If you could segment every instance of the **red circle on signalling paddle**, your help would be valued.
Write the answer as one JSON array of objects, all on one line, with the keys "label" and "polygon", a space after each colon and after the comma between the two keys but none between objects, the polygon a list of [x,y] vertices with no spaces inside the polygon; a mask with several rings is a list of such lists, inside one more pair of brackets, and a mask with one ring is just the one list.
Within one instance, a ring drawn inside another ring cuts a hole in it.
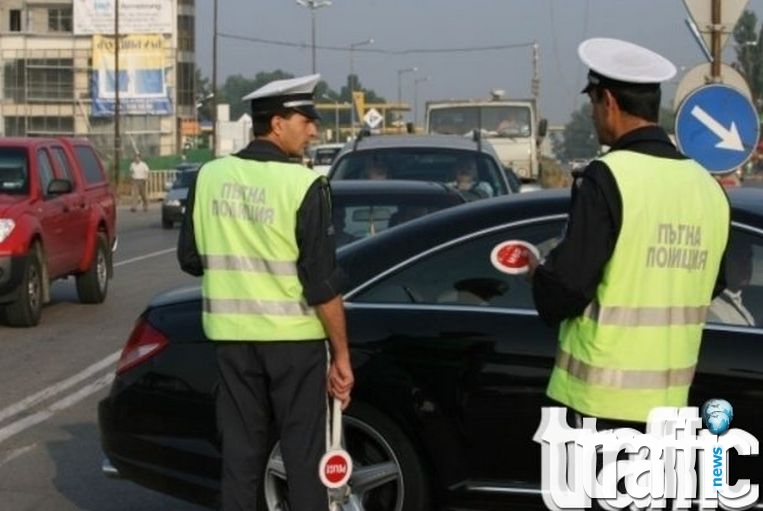
[{"label": "red circle on signalling paddle", "polygon": [[328,451],[322,458],[319,467],[319,475],[322,482],[326,487],[332,489],[341,487],[347,484],[352,472],[352,461],[348,453],[341,449]]},{"label": "red circle on signalling paddle", "polygon": [[537,248],[532,244],[519,240],[510,240],[502,242],[495,246],[491,252],[491,262],[495,268],[502,272],[509,274],[518,274],[525,273],[528,269],[530,253],[534,254],[536,258],[540,258]]}]

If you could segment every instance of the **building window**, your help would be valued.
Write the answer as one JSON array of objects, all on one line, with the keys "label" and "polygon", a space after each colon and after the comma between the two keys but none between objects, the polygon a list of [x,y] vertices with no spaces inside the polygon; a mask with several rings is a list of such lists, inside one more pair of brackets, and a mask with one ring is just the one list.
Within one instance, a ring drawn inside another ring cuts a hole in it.
[{"label": "building window", "polygon": [[195,24],[193,16],[179,15],[178,18],[178,49],[182,51],[188,51],[193,52],[195,48]]},{"label": "building window", "polygon": [[10,9],[9,14],[9,28],[11,32],[21,32],[21,10],[17,9]]},{"label": "building window", "polygon": [[193,63],[189,63],[179,62],[177,65],[177,104],[189,106],[194,104],[194,78],[195,68]]},{"label": "building window", "polygon": [[5,136],[9,137],[18,136],[26,136],[25,117],[9,116],[4,116],[4,132]]},{"label": "building window", "polygon": [[74,75],[72,59],[30,59],[26,61],[27,67],[27,98],[28,102],[56,100],[72,100],[74,95]]},{"label": "building window", "polygon": [[27,118],[27,135],[32,136],[74,136],[74,121],[73,117],[50,116],[35,116]]},{"label": "building window", "polygon": [[48,10],[48,32],[59,32],[72,33],[72,8],[52,8]]}]

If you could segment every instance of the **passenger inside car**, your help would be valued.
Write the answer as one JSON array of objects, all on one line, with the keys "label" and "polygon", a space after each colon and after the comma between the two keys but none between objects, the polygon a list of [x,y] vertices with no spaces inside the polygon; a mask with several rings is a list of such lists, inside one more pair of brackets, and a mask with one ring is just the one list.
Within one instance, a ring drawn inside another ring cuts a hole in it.
[{"label": "passenger inside car", "polygon": [[481,198],[492,197],[494,193],[491,185],[487,182],[479,180],[478,172],[475,163],[472,159],[462,159],[457,161],[454,168],[454,180],[447,184],[455,189],[463,193],[474,196],[472,198]]},{"label": "passenger inside car", "polygon": [[753,245],[744,236],[737,233],[732,233],[725,257],[725,267],[726,289],[712,301],[708,313],[708,322],[734,325],[755,326],[757,321],[752,312],[755,308],[750,306],[749,300],[743,300],[742,293],[750,284],[753,273]]},{"label": "passenger inside car", "polygon": [[378,160],[371,160],[366,166],[364,174],[366,179],[373,180],[384,180],[388,179],[389,175],[389,171],[386,165],[382,162]]}]

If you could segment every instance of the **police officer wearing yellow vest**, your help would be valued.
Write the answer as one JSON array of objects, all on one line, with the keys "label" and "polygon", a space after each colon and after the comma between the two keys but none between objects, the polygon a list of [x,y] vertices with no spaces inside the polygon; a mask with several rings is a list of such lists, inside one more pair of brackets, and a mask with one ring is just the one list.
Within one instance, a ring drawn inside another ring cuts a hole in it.
[{"label": "police officer wearing yellow vest", "polygon": [[657,123],[660,105],[660,83],[673,77],[676,69],[667,59],[643,47],[620,40],[597,38],[584,41],[579,47],[579,56],[590,69],[586,89],[592,105],[592,117],[600,144],[611,146],[609,151],[575,175],[568,224],[564,238],[540,266],[534,259],[530,266],[534,300],[541,318],[551,325],[560,324],[558,351],[546,395],[569,409],[578,428],[584,416],[597,418],[599,429],[627,426],[642,429],[651,408],[662,406],[685,407],[698,356],[703,325],[712,296],[724,289],[723,274],[719,271],[727,242],[730,218],[728,200],[719,183],[697,163],[679,152]]},{"label": "police officer wearing yellow vest", "polygon": [[[318,476],[319,461],[326,449],[326,393],[342,401],[344,408],[349,402],[353,379],[347,344],[343,304],[339,291],[342,277],[336,265],[329,186],[325,178],[293,161],[298,161],[317,132],[313,93],[320,75],[271,82],[243,98],[251,101],[254,141],[237,154],[217,159],[204,165],[189,192],[186,212],[179,239],[178,256],[183,271],[202,277],[203,325],[206,336],[216,342],[220,382],[217,397],[217,419],[222,441],[222,472],[221,491],[223,511],[253,511],[256,506],[268,453],[269,424],[275,427],[288,477],[288,502],[290,511],[324,511],[328,508],[327,493]],[[330,342],[331,359],[327,378],[327,338]]]}]

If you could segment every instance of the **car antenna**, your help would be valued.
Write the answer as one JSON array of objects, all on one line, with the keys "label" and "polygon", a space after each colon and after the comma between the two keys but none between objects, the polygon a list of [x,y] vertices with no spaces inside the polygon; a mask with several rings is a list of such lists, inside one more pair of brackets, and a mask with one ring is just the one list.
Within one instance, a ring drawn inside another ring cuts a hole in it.
[{"label": "car antenna", "polygon": [[353,146],[353,151],[357,150],[357,146],[358,144],[361,140],[362,139],[371,135],[371,131],[366,128],[362,128],[359,132],[357,137],[355,139]]}]

